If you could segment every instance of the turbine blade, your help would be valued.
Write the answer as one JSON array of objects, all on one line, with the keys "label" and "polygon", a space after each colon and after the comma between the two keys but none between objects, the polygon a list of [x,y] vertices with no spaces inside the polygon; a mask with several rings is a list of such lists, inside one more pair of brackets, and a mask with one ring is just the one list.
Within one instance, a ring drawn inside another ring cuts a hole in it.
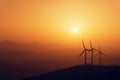
[{"label": "turbine blade", "polygon": [[91,49],[86,49],[86,53],[87,51],[88,53],[92,51]]},{"label": "turbine blade", "polygon": [[84,50],[85,50],[85,45],[83,39],[82,42]]},{"label": "turbine blade", "polygon": [[82,54],[86,51],[83,50],[82,52],[78,57],[82,56]]},{"label": "turbine blade", "polygon": [[97,49],[93,48],[94,51],[99,51]]},{"label": "turbine blade", "polygon": [[99,47],[99,52],[101,49],[100,48],[100,44]]},{"label": "turbine blade", "polygon": [[107,56],[102,52],[100,53],[104,56]]},{"label": "turbine blade", "polygon": [[93,48],[93,46],[91,41],[90,39],[90,43],[91,51],[95,52],[93,51],[97,51],[97,49]]},{"label": "turbine blade", "polygon": [[90,46],[92,50],[92,43],[90,39]]},{"label": "turbine blade", "polygon": [[99,44],[99,53],[102,55],[106,56],[102,51],[101,53],[101,48]]},{"label": "turbine blade", "polygon": [[94,56],[96,56],[100,55],[100,53],[98,53]]}]

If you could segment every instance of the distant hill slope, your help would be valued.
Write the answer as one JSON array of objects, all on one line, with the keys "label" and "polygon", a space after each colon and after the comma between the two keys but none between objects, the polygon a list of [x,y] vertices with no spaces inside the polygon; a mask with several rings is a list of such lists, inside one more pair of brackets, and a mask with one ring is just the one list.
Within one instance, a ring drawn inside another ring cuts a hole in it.
[{"label": "distant hill slope", "polygon": [[46,74],[42,75],[29,78],[25,78],[21,80],[120,80],[120,67],[118,66],[94,66],[90,65],[84,66],[86,65],[80,65],[82,66],[77,66],[61,70],[53,72],[50,72]]}]

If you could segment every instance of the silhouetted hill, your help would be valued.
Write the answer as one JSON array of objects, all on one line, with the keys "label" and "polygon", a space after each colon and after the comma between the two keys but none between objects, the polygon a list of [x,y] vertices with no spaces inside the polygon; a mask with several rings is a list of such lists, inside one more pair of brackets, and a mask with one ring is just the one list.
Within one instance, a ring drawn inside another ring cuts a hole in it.
[{"label": "silhouetted hill", "polygon": [[46,74],[38,76],[28,78],[22,79],[25,80],[120,80],[120,67],[118,66],[94,66],[90,65],[84,66],[86,65],[80,65],[82,66],[77,66],[61,70],[53,72],[50,72]]}]

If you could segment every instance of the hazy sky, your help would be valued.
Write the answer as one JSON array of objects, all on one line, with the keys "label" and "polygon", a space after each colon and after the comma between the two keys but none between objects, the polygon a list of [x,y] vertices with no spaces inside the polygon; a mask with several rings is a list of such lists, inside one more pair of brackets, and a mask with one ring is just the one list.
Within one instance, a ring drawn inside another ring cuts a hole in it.
[{"label": "hazy sky", "polygon": [[[103,45],[118,47],[117,43],[120,39],[119,35],[120,25],[120,1],[118,0],[0,0],[0,40],[10,40],[22,42],[36,42],[47,43],[51,42],[51,43],[55,42],[70,43],[77,43],[82,37],[86,40],[90,40],[90,39],[97,42],[101,41]],[[79,29],[77,33],[73,33],[71,29],[75,26]]]},{"label": "hazy sky", "polygon": [[[90,48],[89,41],[91,40],[93,44],[93,45],[97,50],[99,44],[101,45],[101,49],[106,56],[101,58],[104,65],[105,64],[110,64],[114,65],[115,64],[120,65],[120,42],[119,44],[120,38],[120,0],[0,0],[0,66],[0,70],[3,70],[2,74],[6,73],[11,76],[15,77],[15,75],[19,76],[23,75],[28,74],[38,73],[42,71],[45,72],[45,71],[58,69],[69,66],[83,63],[84,59],[84,55],[83,54],[80,58],[76,58],[79,56],[83,49],[81,42],[82,38],[85,42],[86,48]],[[90,62],[91,56],[89,53],[87,58],[88,63]],[[13,41],[13,43],[7,44],[4,40]],[[97,56],[94,61],[97,65],[99,57]],[[12,64],[16,65],[13,67],[10,65]],[[1,44],[1,41],[5,42]],[[39,42],[42,45],[38,45]],[[32,44],[27,44],[27,43],[31,43]],[[49,44],[44,44],[44,43],[48,43]],[[14,42],[16,42],[15,46]],[[17,71],[17,67],[18,65],[18,69]]]}]

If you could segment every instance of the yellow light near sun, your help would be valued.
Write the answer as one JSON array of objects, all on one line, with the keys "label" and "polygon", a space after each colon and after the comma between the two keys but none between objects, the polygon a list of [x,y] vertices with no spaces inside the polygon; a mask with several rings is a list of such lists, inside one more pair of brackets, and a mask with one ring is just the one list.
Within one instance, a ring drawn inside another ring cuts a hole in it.
[{"label": "yellow light near sun", "polygon": [[78,31],[78,27],[76,26],[75,25],[72,29],[73,34],[74,33],[77,33]]},{"label": "yellow light near sun", "polygon": [[73,29],[74,34],[75,33],[79,31],[78,30],[75,26]]}]

